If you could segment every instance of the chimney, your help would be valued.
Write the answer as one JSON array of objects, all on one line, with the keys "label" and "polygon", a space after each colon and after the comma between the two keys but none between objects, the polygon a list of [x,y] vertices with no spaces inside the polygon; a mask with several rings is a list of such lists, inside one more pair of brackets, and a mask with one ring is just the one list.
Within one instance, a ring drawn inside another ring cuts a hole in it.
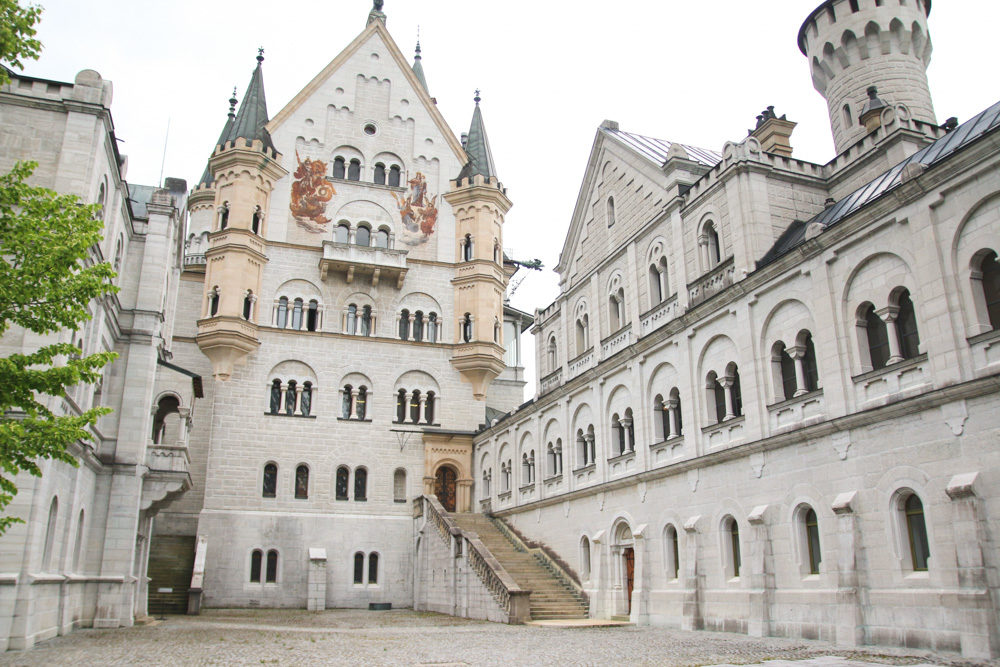
[{"label": "chimney", "polygon": [[859,118],[860,122],[864,127],[866,133],[870,133],[881,127],[881,113],[888,105],[877,96],[877,86],[869,86],[866,91],[868,97],[866,100]]},{"label": "chimney", "polygon": [[772,106],[768,106],[757,118],[756,128],[748,133],[760,140],[762,151],[788,157],[792,155],[792,147],[790,143],[790,137],[797,124],[787,120],[785,115],[777,117]]}]

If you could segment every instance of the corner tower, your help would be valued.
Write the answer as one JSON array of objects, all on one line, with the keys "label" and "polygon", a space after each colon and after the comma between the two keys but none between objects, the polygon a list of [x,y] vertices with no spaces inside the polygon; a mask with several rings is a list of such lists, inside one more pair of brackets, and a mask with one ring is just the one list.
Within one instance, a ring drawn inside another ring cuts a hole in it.
[{"label": "corner tower", "polygon": [[497,176],[479,105],[481,98],[476,90],[474,114],[465,146],[468,160],[456,179],[450,182],[450,191],[443,196],[455,212],[456,224],[456,274],[453,278],[455,313],[458,324],[458,343],[454,349],[451,361],[464,379],[472,384],[475,398],[484,401],[489,383],[504,370],[503,323],[504,319],[503,298],[507,280],[503,265],[502,224],[512,204]]},{"label": "corner tower", "polygon": [[265,217],[274,183],[288,173],[279,163],[280,157],[265,126],[268,120],[262,76],[263,49],[257,56],[257,64],[237,115],[232,119],[209,160],[205,191],[213,192],[215,215],[208,238],[202,316],[198,321],[197,344],[212,363],[214,377],[228,381],[235,365],[242,363],[247,354],[259,348],[257,296],[260,292],[263,269],[267,262],[265,236],[267,222]]},{"label": "corner tower", "polygon": [[868,89],[875,86],[879,98],[888,105],[905,105],[913,119],[937,125],[926,74],[932,50],[927,24],[932,0],[909,0],[905,4],[895,0],[826,0],[810,14],[799,30],[798,43],[801,52],[809,58],[814,87],[826,98],[837,154],[841,153],[868,132],[861,118],[869,97]]}]

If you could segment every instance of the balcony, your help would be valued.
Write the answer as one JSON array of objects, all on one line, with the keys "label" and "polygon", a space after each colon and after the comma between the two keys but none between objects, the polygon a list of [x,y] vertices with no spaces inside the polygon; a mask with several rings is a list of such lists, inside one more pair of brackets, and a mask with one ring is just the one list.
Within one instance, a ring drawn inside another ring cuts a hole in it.
[{"label": "balcony", "polygon": [[688,284],[689,302],[692,307],[704,301],[734,283],[734,259],[730,257],[712,270],[695,281]]},{"label": "balcony", "polygon": [[394,283],[397,289],[401,288],[408,269],[406,263],[407,251],[323,241],[323,255],[319,264],[321,279],[325,281],[329,273],[342,274],[349,285],[356,277],[361,276],[368,278],[373,286],[377,286],[381,280],[385,279]]},{"label": "balcony", "polygon": [[168,416],[170,432],[176,435],[176,439],[169,442],[155,442],[149,439],[146,446],[145,465],[149,469],[142,482],[142,509],[154,513],[192,487],[188,446],[190,423],[186,408],[183,415],[176,413]]},{"label": "balcony", "polygon": [[606,359],[621,350],[629,346],[632,342],[631,325],[628,325],[602,341],[602,359]]},{"label": "balcony", "polygon": [[541,378],[541,393],[547,393],[556,388],[561,384],[562,369],[561,367]]},{"label": "balcony", "polygon": [[855,387],[857,404],[863,409],[890,403],[930,390],[932,386],[927,354],[923,353],[915,357],[852,377]]},{"label": "balcony", "polygon": [[675,318],[680,314],[680,310],[676,293],[669,298],[648,311],[640,317],[640,337],[645,336]]},{"label": "balcony", "polygon": [[579,375],[590,368],[594,365],[595,357],[593,349],[591,348],[569,362],[569,379],[572,379]]},{"label": "balcony", "polygon": [[818,389],[768,406],[769,419],[771,432],[776,433],[795,429],[823,420],[825,414],[822,389]]},{"label": "balcony", "polygon": [[183,260],[184,268],[187,269],[192,267],[205,266],[207,262],[205,253],[196,253],[194,254],[185,254]]}]

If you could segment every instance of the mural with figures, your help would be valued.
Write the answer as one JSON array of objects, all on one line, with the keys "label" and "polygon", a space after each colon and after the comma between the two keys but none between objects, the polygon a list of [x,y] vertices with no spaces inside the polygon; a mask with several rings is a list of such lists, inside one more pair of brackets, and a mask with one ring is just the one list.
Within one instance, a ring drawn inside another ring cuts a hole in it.
[{"label": "mural with figures", "polygon": [[400,213],[402,225],[401,233],[398,238],[406,245],[415,246],[425,243],[433,233],[437,220],[438,210],[436,206],[437,195],[431,196],[427,193],[427,187],[425,177],[421,172],[417,172],[413,178],[408,181],[410,189],[408,194],[404,197],[391,193],[397,204]]},{"label": "mural with figures", "polygon": [[335,188],[325,179],[327,167],[325,162],[308,158],[302,159],[296,150],[298,166],[293,175],[294,180],[292,184],[290,207],[291,212],[299,226],[313,233],[324,233],[330,220],[325,215],[326,205],[336,193]]}]

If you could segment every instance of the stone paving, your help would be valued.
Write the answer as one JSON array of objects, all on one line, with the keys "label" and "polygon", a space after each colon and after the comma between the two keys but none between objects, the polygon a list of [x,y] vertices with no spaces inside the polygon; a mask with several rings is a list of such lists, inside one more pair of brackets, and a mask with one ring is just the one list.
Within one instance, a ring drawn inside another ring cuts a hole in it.
[{"label": "stone paving", "polygon": [[208,610],[199,617],[173,616],[151,624],[116,630],[82,630],[38,644],[30,651],[10,651],[0,655],[0,665],[222,665],[241,664],[314,665],[325,664],[384,665],[606,665],[626,663],[633,665],[719,665],[752,664],[767,660],[770,667],[804,667],[858,667],[873,663],[905,665],[961,663],[932,655],[883,650],[843,651],[823,642],[769,638],[763,639],[723,633],[687,632],[642,626],[576,627],[509,626],[405,610],[382,611],[338,610],[311,612],[300,610]]}]

